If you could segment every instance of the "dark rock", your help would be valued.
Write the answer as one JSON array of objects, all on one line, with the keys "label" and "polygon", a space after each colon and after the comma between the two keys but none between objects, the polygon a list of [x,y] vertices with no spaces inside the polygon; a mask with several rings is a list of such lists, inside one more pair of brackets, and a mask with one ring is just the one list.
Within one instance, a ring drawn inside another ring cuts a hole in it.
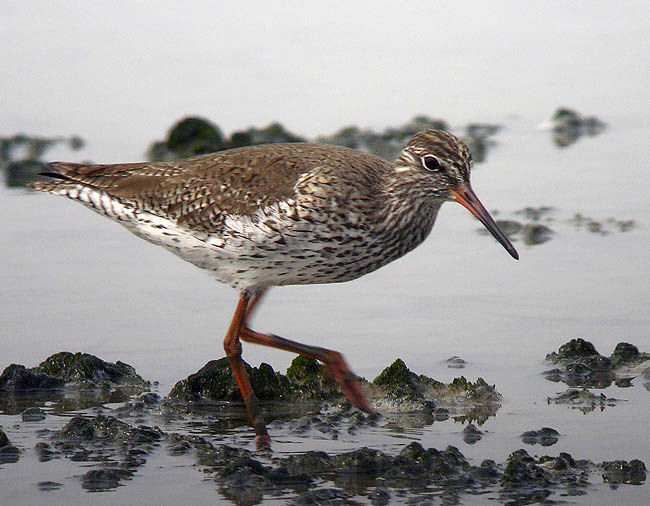
[{"label": "dark rock", "polygon": [[99,385],[107,381],[113,384],[122,385],[137,385],[143,388],[150,387],[150,382],[146,381],[140,377],[132,366],[119,361],[112,363],[106,362],[91,354],[81,353],[60,352],[49,357],[38,366],[35,370],[63,380],[67,382],[81,383],[90,382]]},{"label": "dark rock", "polygon": [[447,476],[458,473],[460,471],[466,469],[468,465],[463,455],[459,452],[457,448],[450,446],[444,451],[439,451],[434,448],[425,450],[419,443],[413,442],[403,449],[395,459],[386,475],[393,478],[411,479],[416,476],[424,475]]},{"label": "dark rock", "polygon": [[424,395],[428,392],[433,392],[434,388],[445,385],[424,375],[418,375],[410,371],[406,365],[401,359],[397,359],[390,366],[386,368],[373,380],[372,384],[380,389],[374,395],[382,397],[374,402],[378,408],[390,411],[432,411],[435,407],[433,401]]},{"label": "dark rock", "polygon": [[32,422],[44,420],[47,416],[45,412],[41,408],[35,407],[31,407],[22,412],[22,420],[25,422]]},{"label": "dark rock", "polygon": [[121,480],[132,478],[131,477],[133,473],[129,470],[116,468],[109,468],[105,469],[100,469],[90,470],[82,476],[82,487],[87,490],[92,491],[100,491],[107,490],[118,487]]},{"label": "dark rock", "polygon": [[215,447],[209,444],[205,444],[201,445],[196,445],[198,461],[201,465],[208,466],[216,469],[224,467],[239,459],[251,456],[251,452],[243,448],[236,448],[226,445],[219,445]]},{"label": "dark rock", "polygon": [[37,486],[40,491],[47,491],[56,490],[60,489],[63,485],[63,484],[57,482],[49,481],[42,481],[37,484]]},{"label": "dark rock", "polygon": [[116,443],[136,445],[145,443],[148,444],[158,442],[162,437],[162,432],[158,430],[143,426],[139,427],[134,427],[113,417],[102,415],[98,415],[93,418],[85,418],[81,416],[76,416],[69,421],[59,432],[57,436],[60,440],[71,441],[108,441]]},{"label": "dark rock", "polygon": [[564,371],[560,372],[562,380],[571,386],[595,386],[603,388],[609,385],[613,380],[611,361],[598,353],[592,343],[580,338],[570,340],[556,351],[546,355],[546,360],[556,364],[564,365]]},{"label": "dark rock", "polygon": [[522,231],[522,237],[525,244],[530,245],[539,245],[551,239],[553,232],[550,228],[541,224],[533,223],[524,225]]},{"label": "dark rock", "polygon": [[156,393],[152,392],[148,392],[141,394],[137,399],[141,401],[146,405],[150,407],[157,405],[161,400],[160,395]]},{"label": "dark rock", "polygon": [[621,365],[625,365],[636,362],[641,356],[637,347],[628,343],[622,342],[617,344],[610,358],[613,367],[617,367]]},{"label": "dark rock", "polygon": [[435,411],[437,403],[451,405],[457,414],[456,419],[460,421],[483,423],[489,416],[493,416],[500,407],[501,396],[494,387],[489,385],[480,377],[473,383],[461,376],[446,385],[427,376],[415,374],[408,369],[402,360],[398,359],[381,373],[372,383],[367,385],[375,408],[381,411],[397,413],[426,413],[429,424],[436,420],[446,419],[450,414],[449,409]]},{"label": "dark rock", "polygon": [[302,493],[292,500],[291,504],[298,506],[325,505],[342,505],[349,504],[348,500],[351,496],[341,489],[331,488],[321,488]]},{"label": "dark rock", "polygon": [[471,469],[471,473],[475,480],[481,483],[486,485],[496,483],[499,479],[501,475],[497,465],[494,461],[490,459],[482,460],[480,467],[474,467]]},{"label": "dark rock", "polygon": [[546,355],[546,360],[562,365],[565,369],[554,369],[544,373],[545,377],[552,381],[564,381],[571,387],[581,386],[601,388],[606,388],[615,380],[619,386],[629,386],[631,377],[618,377],[616,368],[635,366],[650,359],[650,353],[640,353],[636,347],[627,343],[619,343],[610,357],[603,356],[598,353],[592,343],[579,338],[574,339],[563,345],[557,351]]},{"label": "dark rock", "polygon": [[383,370],[373,381],[374,384],[394,388],[400,388],[406,384],[408,385],[417,382],[418,376],[410,371],[402,359],[397,359],[388,367]]},{"label": "dark rock", "polygon": [[5,369],[0,377],[0,391],[4,391],[14,393],[19,393],[37,390],[50,390],[63,388],[65,384],[64,380],[42,372],[27,369],[24,365],[11,364]]},{"label": "dark rock", "polygon": [[46,462],[52,460],[52,459],[61,457],[61,452],[53,451],[49,443],[42,442],[38,442],[35,446],[35,450],[39,457],[39,462]]},{"label": "dark rock", "polygon": [[550,122],[552,130],[552,137],[553,141],[557,146],[562,148],[567,147],[574,143],[581,137],[585,135],[594,136],[605,130],[606,124],[598,118],[594,116],[585,117],[576,111],[565,107],[560,107],[554,113],[551,118]]},{"label": "dark rock", "polygon": [[[305,142],[305,138],[296,135],[290,132],[281,124],[277,122],[274,122],[265,127],[260,129],[252,127],[242,133],[248,137],[250,145],[282,143],[286,143]],[[236,132],[236,134],[240,134],[243,132]],[[241,142],[241,137],[238,142]]]},{"label": "dark rock", "polygon": [[521,436],[523,443],[531,445],[539,444],[543,446],[550,446],[558,442],[559,438],[559,432],[552,428],[544,427],[539,430],[533,430],[524,432]]},{"label": "dark rock", "polygon": [[290,474],[295,475],[304,473],[310,476],[317,476],[329,473],[334,471],[334,464],[331,457],[326,453],[321,451],[309,451],[305,453],[290,456],[285,460],[284,464]]},{"label": "dark rock", "polygon": [[468,444],[474,444],[482,439],[483,433],[474,425],[470,423],[463,430],[463,441]]},{"label": "dark rock", "polygon": [[174,124],[170,129],[166,141],[157,141],[149,148],[148,157],[152,160],[169,160],[185,158],[218,151],[224,149],[226,145],[223,135],[218,126],[205,119],[197,117],[187,117]]},{"label": "dark rock", "polygon": [[[499,227],[505,234],[509,236],[513,236],[519,234],[523,230],[524,226],[523,224],[517,221],[513,220],[500,219],[495,221]],[[485,233],[488,231],[483,229],[480,233]]]},{"label": "dark rock", "polygon": [[551,483],[548,475],[525,450],[521,449],[510,454],[507,460],[507,464],[502,477],[502,485],[507,486],[513,486],[517,487],[534,485],[539,486],[547,486]]},{"label": "dark rock", "polygon": [[18,160],[16,161],[0,162],[0,169],[4,168],[6,177],[5,181],[8,188],[25,188],[28,184],[45,178],[40,174],[48,170],[48,165],[42,161],[34,160]]},{"label": "dark rock", "polygon": [[544,217],[546,217],[555,210],[552,206],[541,206],[539,207],[526,207],[522,209],[515,212],[515,214],[522,216],[526,219],[530,220],[534,222],[540,221]]},{"label": "dark rock", "polygon": [[468,397],[471,400],[478,403],[493,402],[497,402],[501,399],[501,395],[496,390],[494,385],[489,385],[484,379],[480,377],[473,383],[467,380],[463,375],[455,379],[448,386],[449,390],[456,393],[462,393]]},{"label": "dark rock", "polygon": [[455,356],[453,356],[446,360],[445,363],[446,363],[448,368],[453,368],[460,369],[465,367],[467,363],[466,361],[459,357]]},{"label": "dark rock", "polygon": [[587,388],[579,389],[570,388],[564,392],[559,394],[555,397],[548,397],[546,402],[560,404],[567,404],[573,407],[581,410],[585,414],[598,408],[602,411],[607,407],[614,407],[620,400],[606,397],[602,392],[600,395],[593,394]]},{"label": "dark rock", "polygon": [[608,462],[604,462],[600,465],[603,470],[602,476],[604,481],[614,484],[619,483],[623,483],[637,485],[644,483],[646,479],[646,468],[645,463],[637,459],[629,461],[620,460]]},{"label": "dark rock", "polygon": [[[224,358],[210,361],[197,372],[176,383],[168,395],[168,401],[194,402],[203,400],[218,401],[241,401],[241,395],[237,384],[232,373],[228,359]],[[253,389],[260,400],[288,400],[292,398],[293,394],[287,377],[274,371],[270,365],[262,363],[259,368],[254,368],[244,362],[245,368],[249,375]]]},{"label": "dark rock", "polygon": [[490,138],[500,130],[501,126],[481,123],[471,123],[466,126],[463,139],[469,148],[475,163],[481,163],[485,161],[487,155],[488,149],[497,144]]},{"label": "dark rock", "polygon": [[368,496],[374,506],[385,506],[390,504],[391,498],[391,494],[389,490],[385,488],[381,487],[376,487]]},{"label": "dark rock", "polygon": [[0,448],[10,444],[10,441],[8,437],[1,427],[0,428]]},{"label": "dark rock", "polygon": [[[0,446],[0,464],[10,463],[14,463],[18,462],[20,455],[20,449],[10,443],[7,438],[7,444]],[[3,435],[5,433],[0,431]]]},{"label": "dark rock", "polygon": [[393,459],[381,451],[368,448],[362,448],[351,452],[339,454],[333,457],[332,462],[334,470],[338,473],[345,474],[363,474],[378,473],[389,468]]},{"label": "dark rock", "polygon": [[263,498],[265,491],[271,490],[275,487],[268,477],[270,470],[265,467],[262,463],[248,456],[243,456],[218,469],[215,475],[215,479],[220,485],[220,489],[225,496],[239,504],[255,504]]},{"label": "dark rock", "polygon": [[434,119],[421,115],[416,117],[400,127],[390,127],[378,132],[368,129],[363,130],[355,126],[348,126],[329,136],[318,137],[315,142],[340,145],[369,152],[387,160],[391,162],[395,160],[404,144],[408,139],[421,130],[432,128],[434,129],[449,130],[448,125],[442,120]]},{"label": "dark rock", "polygon": [[305,142],[304,138],[295,135],[287,130],[279,123],[275,122],[261,129],[252,127],[245,131],[234,132],[229,139],[225,139],[223,134],[219,127],[208,120],[197,117],[188,117],[177,122],[170,130],[166,140],[153,142],[148,151],[148,158],[155,161],[180,159],[219,151],[227,149],[243,147],[249,145],[294,142]]},{"label": "dark rock", "polygon": [[324,368],[320,362],[314,359],[305,357],[298,355],[291,363],[286,375],[293,387],[294,392],[303,400],[318,399],[317,400],[338,398],[342,396],[336,382],[326,377],[324,373]]}]

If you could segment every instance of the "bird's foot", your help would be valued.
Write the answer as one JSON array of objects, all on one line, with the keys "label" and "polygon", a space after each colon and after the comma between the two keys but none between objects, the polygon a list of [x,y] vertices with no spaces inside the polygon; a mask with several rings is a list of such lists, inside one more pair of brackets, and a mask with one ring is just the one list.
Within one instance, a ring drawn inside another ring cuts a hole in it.
[{"label": "bird's foot", "polygon": [[328,350],[326,351],[327,359],[323,360],[325,369],[325,374],[339,384],[342,392],[351,404],[365,412],[371,414],[376,412],[370,405],[357,380],[357,376],[352,372],[342,355],[339,352]]}]

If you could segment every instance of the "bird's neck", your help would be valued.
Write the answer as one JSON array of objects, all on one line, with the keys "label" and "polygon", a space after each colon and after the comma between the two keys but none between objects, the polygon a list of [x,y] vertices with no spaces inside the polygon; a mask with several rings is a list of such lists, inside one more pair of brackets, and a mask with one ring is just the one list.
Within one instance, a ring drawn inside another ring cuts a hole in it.
[{"label": "bird's neck", "polygon": [[383,204],[380,214],[380,221],[378,225],[382,235],[388,238],[391,247],[395,247],[394,257],[401,256],[414,248],[423,242],[429,234],[434,224],[439,210],[444,200],[433,196],[430,188],[420,180],[402,177],[391,177],[385,183]]}]

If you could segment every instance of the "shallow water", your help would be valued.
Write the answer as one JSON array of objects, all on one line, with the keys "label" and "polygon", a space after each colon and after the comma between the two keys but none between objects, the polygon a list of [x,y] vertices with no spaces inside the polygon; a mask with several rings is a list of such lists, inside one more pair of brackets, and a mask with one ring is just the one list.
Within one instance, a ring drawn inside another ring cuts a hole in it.
[{"label": "shallow water", "polygon": [[[618,341],[628,342],[650,352],[650,290],[650,218],[647,86],[634,87],[648,77],[631,63],[643,40],[633,13],[611,24],[614,34],[607,44],[631,49],[617,62],[604,60],[594,87],[611,91],[601,109],[586,67],[576,74],[586,79],[575,86],[591,89],[583,103],[579,93],[563,95],[539,82],[540,104],[527,106],[519,117],[506,115],[520,110],[521,98],[485,85],[472,99],[478,103],[502,97],[501,115],[490,114],[491,120],[504,125],[485,163],[475,167],[472,186],[488,209],[507,219],[526,206],[553,206],[553,240],[533,247],[516,242],[522,260],[514,262],[491,237],[475,233],[481,226],[462,207],[446,203],[428,240],[408,256],[360,280],[340,285],[273,289],[254,320],[255,328],[342,351],[356,372],[371,379],[398,356],[414,371],[446,382],[461,374],[472,380],[482,377],[504,395],[502,409],[479,428],[487,434],[473,446],[462,441],[463,425],[450,420],[400,433],[380,429],[334,440],[278,434],[273,445],[278,454],[318,449],[335,452],[370,446],[395,454],[412,439],[440,449],[454,444],[475,464],[487,457],[501,463],[512,451],[524,447],[531,453],[557,455],[561,450],[592,461],[639,458],[650,465],[649,394],[638,377],[629,388],[609,387],[602,392],[625,402],[586,414],[563,405],[547,404],[546,398],[566,389],[565,385],[547,381],[539,374],[550,367],[542,359],[574,336],[590,340],[603,355],[609,355]],[[33,366],[51,354],[63,350],[89,352],[109,361],[122,360],[134,366],[144,378],[160,381],[159,392],[164,396],[176,381],[199,369],[207,360],[223,356],[221,342],[236,302],[236,293],[165,251],[136,238],[122,228],[68,200],[0,186],[0,214],[4,223],[0,248],[0,320],[3,330],[0,369],[13,362]],[[223,498],[190,457],[169,457],[159,449],[126,485],[108,493],[87,495],[74,477],[87,470],[63,458],[40,465],[33,450],[36,429],[62,427],[68,419],[51,415],[43,422],[22,423],[19,416],[0,415],[0,424],[23,453],[16,464],[0,464],[0,502],[19,504],[81,503],[198,504]],[[536,125],[567,97],[611,124],[604,133],[559,150]],[[650,494],[650,485],[623,485],[613,491],[594,474],[587,496],[563,498],[574,504],[641,504]],[[610,217],[636,220],[633,230],[600,235],[577,229],[568,222],[576,212],[603,221]],[[96,132],[92,148],[75,156],[124,161],[135,155],[133,136],[125,136],[123,153],[115,149],[116,127],[104,146]],[[244,358],[253,365],[265,361],[283,372],[293,357],[289,354],[244,344]],[[551,426],[562,434],[558,443],[547,448],[525,446],[519,438],[521,432]],[[561,26],[572,24],[589,41],[598,40],[609,13],[601,10],[593,33],[580,25],[580,12],[569,11]],[[250,432],[246,427],[226,433],[226,441],[252,448]],[[542,54],[545,41],[556,33],[539,28],[534,39],[521,42]],[[152,140],[186,110],[179,107],[143,137]],[[455,354],[469,362],[465,370],[448,369],[443,361]],[[60,490],[41,492],[35,484],[47,480],[65,483]],[[552,12],[539,12],[539,27],[555,22]],[[402,109],[422,112],[420,101],[405,99]],[[22,124],[9,122],[17,132],[38,122],[31,116]],[[47,121],[48,134],[59,134],[65,124]],[[102,122],[117,121],[115,112],[101,110]],[[495,503],[488,497],[466,499],[468,504]],[[450,103],[463,102],[447,82]],[[584,48],[571,46],[578,67]],[[474,24],[479,39],[493,32]],[[554,65],[543,59],[546,72]],[[287,499],[266,498],[270,504]],[[480,61],[480,51],[468,61]]]}]

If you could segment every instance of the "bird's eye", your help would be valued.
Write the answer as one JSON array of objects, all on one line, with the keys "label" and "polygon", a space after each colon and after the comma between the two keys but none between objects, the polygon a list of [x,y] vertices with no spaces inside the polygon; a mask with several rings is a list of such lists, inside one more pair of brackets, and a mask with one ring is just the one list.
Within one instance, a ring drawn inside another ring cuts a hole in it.
[{"label": "bird's eye", "polygon": [[424,155],[426,156],[422,157],[422,162],[425,168],[430,171],[437,171],[441,169],[441,165],[439,161],[435,156],[431,155]]}]

